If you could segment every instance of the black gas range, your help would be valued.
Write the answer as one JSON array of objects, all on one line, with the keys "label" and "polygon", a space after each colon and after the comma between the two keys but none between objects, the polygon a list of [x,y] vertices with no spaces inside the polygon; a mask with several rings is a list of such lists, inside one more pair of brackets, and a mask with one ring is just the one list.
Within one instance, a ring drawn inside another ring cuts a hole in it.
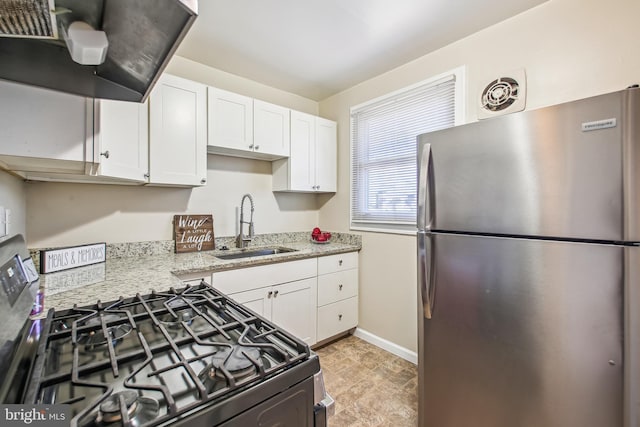
[{"label": "black gas range", "polygon": [[22,238],[18,236],[0,245],[0,278],[5,293],[0,292],[0,324],[24,324],[4,335],[0,330],[1,361],[8,369],[0,373],[2,404],[22,404],[27,411],[33,405],[63,408],[70,426],[243,426],[326,426],[326,397],[318,358],[304,342],[227,297],[206,283],[142,295],[61,310],[49,310],[45,318],[27,319],[37,291],[37,275],[31,265]]}]

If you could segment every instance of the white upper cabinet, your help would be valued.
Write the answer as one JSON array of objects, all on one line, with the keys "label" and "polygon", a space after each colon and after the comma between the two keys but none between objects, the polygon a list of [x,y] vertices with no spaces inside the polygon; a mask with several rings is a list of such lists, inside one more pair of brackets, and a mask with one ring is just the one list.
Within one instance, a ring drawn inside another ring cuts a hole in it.
[{"label": "white upper cabinet", "polygon": [[290,170],[290,181],[285,189],[296,191],[310,191],[315,190],[315,134],[316,124],[315,117],[308,114],[297,112],[292,112],[291,117],[291,133],[292,139],[290,160],[288,162]]},{"label": "white upper cabinet", "polygon": [[337,123],[320,117],[316,117],[316,123],[315,160],[316,180],[315,178],[316,191],[327,192],[337,192]]},{"label": "white upper cabinet", "polygon": [[273,104],[258,100],[254,100],[253,109],[253,131],[254,139],[252,148],[255,153],[262,154],[276,158],[288,157],[290,150],[290,109]]},{"label": "white upper cabinet", "polygon": [[92,115],[85,98],[77,96],[10,82],[0,81],[0,161],[5,168],[15,171],[26,172],[85,173],[85,162],[93,160],[93,139],[86,136],[92,129]]},{"label": "white upper cabinet", "polygon": [[149,160],[148,115],[148,104],[107,100],[93,100],[94,125],[93,136],[95,140],[96,152],[95,164],[98,165],[92,173],[98,176],[130,180],[143,183],[147,182]]},{"label": "white upper cabinet", "polygon": [[251,151],[253,147],[253,99],[248,97],[208,86],[208,122],[209,126],[208,143],[210,152],[213,147],[236,150]]},{"label": "white upper cabinet", "polygon": [[273,178],[273,191],[316,192],[335,192],[337,177],[336,171],[337,165],[337,126],[335,122],[305,113],[295,111],[291,111],[291,118],[290,127],[291,131],[290,152],[290,158],[276,161],[272,164]]},{"label": "white upper cabinet", "polygon": [[209,125],[208,144],[208,152],[217,154],[266,160],[272,160],[289,156],[289,109],[245,96],[212,87],[208,87],[208,121]]},{"label": "white upper cabinet", "polygon": [[164,74],[156,84],[151,93],[149,103],[150,107],[149,126],[150,131],[149,156],[149,184],[163,185],[197,186],[206,184],[207,170],[207,157],[206,153],[207,137],[207,118],[206,85],[170,75]]}]

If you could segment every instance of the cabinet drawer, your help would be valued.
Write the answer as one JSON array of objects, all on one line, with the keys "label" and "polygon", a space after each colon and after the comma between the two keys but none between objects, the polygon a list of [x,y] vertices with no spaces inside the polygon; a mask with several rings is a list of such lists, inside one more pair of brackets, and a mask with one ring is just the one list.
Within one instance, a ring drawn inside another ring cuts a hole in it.
[{"label": "cabinet drawer", "polygon": [[356,252],[347,253],[327,256],[318,258],[318,275],[356,268],[358,267],[358,253]]},{"label": "cabinet drawer", "polygon": [[322,306],[348,298],[350,298],[358,295],[358,269],[351,269],[334,273],[318,276],[318,306]]},{"label": "cabinet drawer", "polygon": [[318,326],[317,341],[321,341],[357,326],[358,320],[358,296],[327,305],[318,308]]},{"label": "cabinet drawer", "polygon": [[294,281],[316,276],[317,266],[317,258],[308,259],[236,269],[212,273],[212,286],[224,293],[229,294]]}]

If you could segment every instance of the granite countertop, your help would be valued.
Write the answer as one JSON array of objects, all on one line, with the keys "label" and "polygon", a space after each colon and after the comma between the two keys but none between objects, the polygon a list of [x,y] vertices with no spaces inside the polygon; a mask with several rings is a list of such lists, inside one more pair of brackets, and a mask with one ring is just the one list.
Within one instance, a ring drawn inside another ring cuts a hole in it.
[{"label": "granite countertop", "polygon": [[229,250],[216,249],[211,251],[177,254],[173,253],[173,241],[149,242],[134,244],[121,244],[107,245],[107,262],[40,276],[40,285],[44,293],[44,309],[54,308],[58,310],[72,307],[74,304],[83,305],[93,304],[98,300],[105,302],[138,294],[146,294],[154,290],[161,292],[171,288],[183,286],[179,277],[192,277],[200,272],[204,275],[219,271],[328,255],[357,251],[361,249],[361,237],[356,235],[335,232],[329,244],[313,244],[308,238],[308,233],[279,233],[275,234],[256,236],[251,244],[250,249],[262,247],[286,247],[296,251],[257,257],[240,258],[231,260],[219,259],[216,255],[228,254],[240,250],[235,248],[231,238],[216,239],[216,247],[229,246]]}]

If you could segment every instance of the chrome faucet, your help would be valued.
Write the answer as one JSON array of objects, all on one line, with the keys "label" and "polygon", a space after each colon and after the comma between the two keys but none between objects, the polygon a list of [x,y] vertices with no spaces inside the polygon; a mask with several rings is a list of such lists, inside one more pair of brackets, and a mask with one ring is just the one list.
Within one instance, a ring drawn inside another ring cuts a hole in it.
[{"label": "chrome faucet", "polygon": [[[240,210],[239,225],[239,233],[236,239],[236,247],[241,248],[246,248],[248,244],[254,236],[254,226],[253,222],[254,204],[252,196],[249,194],[245,194],[242,198]],[[250,201],[251,207],[251,213],[249,222],[244,221],[244,215],[243,210],[244,202],[247,197]],[[248,224],[249,228],[248,236],[243,235],[243,224]]]}]

